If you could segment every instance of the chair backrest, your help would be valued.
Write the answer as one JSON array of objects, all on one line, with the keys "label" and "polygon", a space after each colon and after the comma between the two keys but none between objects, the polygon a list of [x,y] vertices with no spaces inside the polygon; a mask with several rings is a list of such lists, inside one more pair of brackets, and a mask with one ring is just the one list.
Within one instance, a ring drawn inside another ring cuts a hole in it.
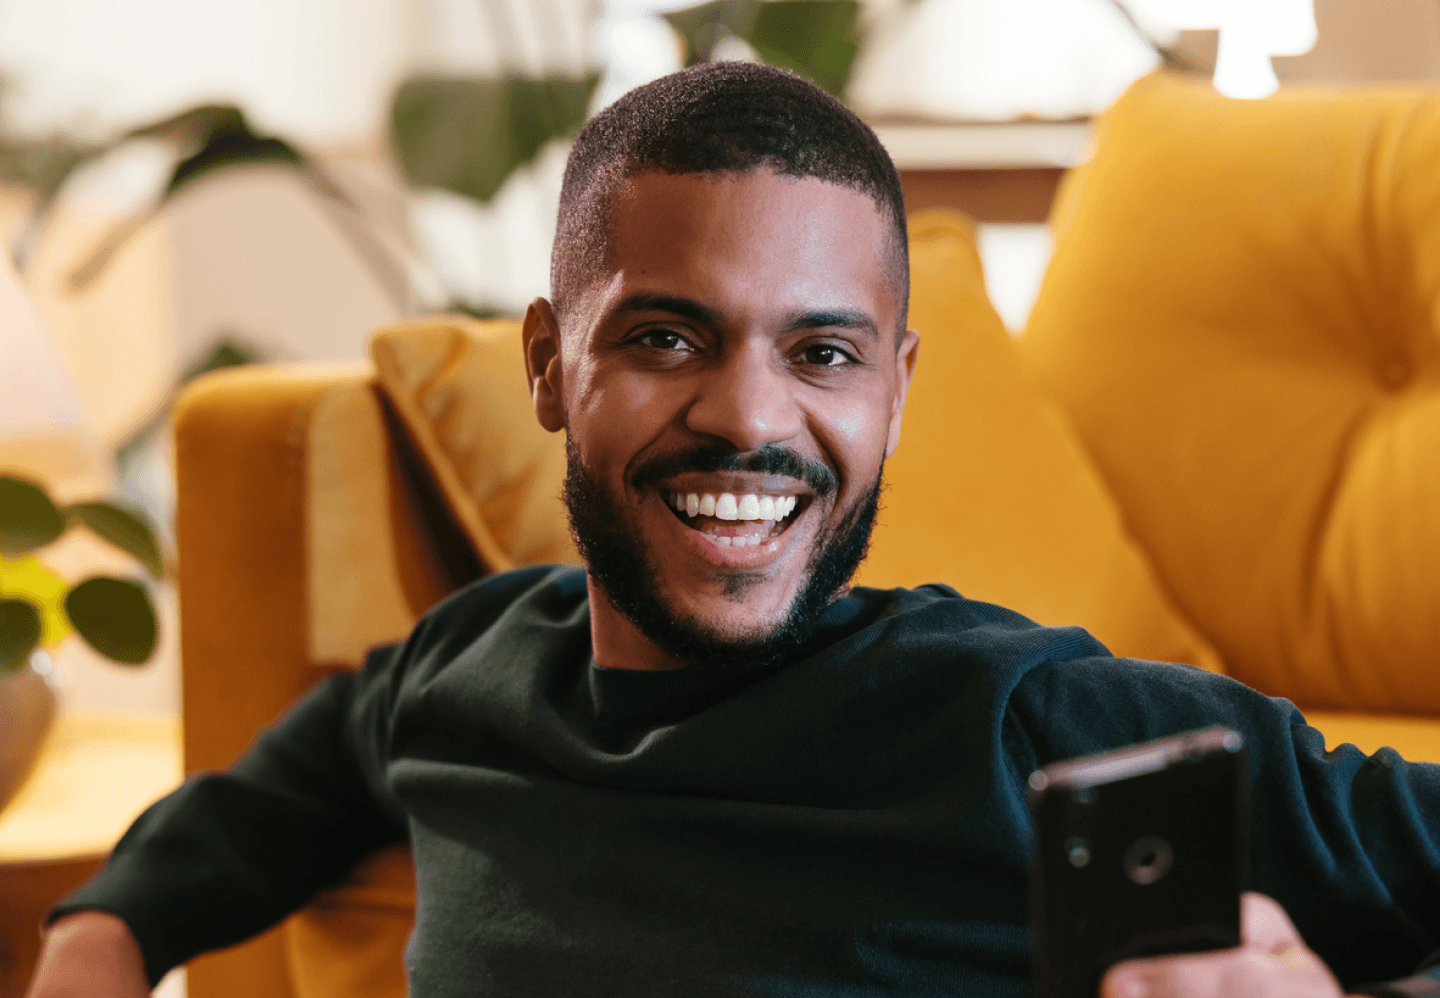
[{"label": "chair backrest", "polygon": [[1055,250],[1022,343],[1029,368],[1070,417],[1169,593],[1219,649],[1231,674],[1254,687],[1310,705],[1381,711],[1440,712],[1439,615],[1440,514],[1440,172],[1440,92],[1420,90],[1285,91],[1261,101],[1229,101],[1201,82],[1156,75],[1139,81],[1099,122],[1094,157],[1068,178],[1053,213]]}]

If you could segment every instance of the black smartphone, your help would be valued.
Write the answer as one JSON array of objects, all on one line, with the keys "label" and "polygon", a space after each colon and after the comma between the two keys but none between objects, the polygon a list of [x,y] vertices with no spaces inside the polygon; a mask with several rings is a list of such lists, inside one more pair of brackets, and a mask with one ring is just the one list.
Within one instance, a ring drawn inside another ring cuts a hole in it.
[{"label": "black smartphone", "polygon": [[1038,998],[1095,998],[1103,972],[1113,963],[1137,957],[1228,948],[1240,945],[1240,894],[1248,878],[1248,789],[1245,742],[1237,731],[1213,726],[1100,754],[1054,763],[1034,772],[1029,780],[1038,840],[1030,890]]}]

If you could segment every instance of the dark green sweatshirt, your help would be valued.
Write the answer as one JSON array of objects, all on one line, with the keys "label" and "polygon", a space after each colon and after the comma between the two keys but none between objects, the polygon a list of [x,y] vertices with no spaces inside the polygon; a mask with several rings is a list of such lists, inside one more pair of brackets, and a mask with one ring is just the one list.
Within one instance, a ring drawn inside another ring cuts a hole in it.
[{"label": "dark green sweatshirt", "polygon": [[328,680],[266,732],[232,771],[195,778],[146,812],[118,845],[107,868],[53,913],[98,907],[124,917],[141,943],[151,979],[201,951],[234,943],[283,918],[381,844],[409,839],[416,858],[419,908],[406,959],[413,996],[1027,995],[1031,990],[1026,888],[1033,839],[1025,778],[1044,763],[1220,722],[1244,733],[1251,748],[1253,887],[1276,897],[1344,983],[1404,976],[1440,938],[1440,767],[1407,764],[1389,749],[1368,758],[1350,745],[1331,753],[1292,705],[1191,667],[1118,660],[1079,628],[1047,628],[939,586],[890,591],[860,589],[831,606],[812,655],[776,671],[687,668],[667,673],[598,669],[591,661],[585,579],[581,570],[534,568],[488,578],[451,597],[425,618],[405,644],[373,653],[363,673]]}]

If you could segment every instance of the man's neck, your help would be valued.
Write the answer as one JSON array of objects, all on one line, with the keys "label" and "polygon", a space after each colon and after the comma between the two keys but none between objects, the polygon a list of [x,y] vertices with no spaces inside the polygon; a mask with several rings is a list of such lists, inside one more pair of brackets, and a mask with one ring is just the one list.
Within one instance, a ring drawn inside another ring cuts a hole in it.
[{"label": "man's neck", "polygon": [[606,593],[592,578],[587,576],[593,654],[596,664],[605,668],[641,671],[666,671],[684,667],[685,663],[668,654],[636,628],[632,622],[612,605]]}]

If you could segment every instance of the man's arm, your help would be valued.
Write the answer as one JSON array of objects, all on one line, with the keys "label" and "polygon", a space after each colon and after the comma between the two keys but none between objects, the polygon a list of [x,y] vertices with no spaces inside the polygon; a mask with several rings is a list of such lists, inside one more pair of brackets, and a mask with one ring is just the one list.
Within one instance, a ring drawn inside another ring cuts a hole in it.
[{"label": "man's arm", "polygon": [[1036,748],[1034,759],[1020,759],[1022,768],[1218,723],[1242,732],[1250,746],[1251,804],[1251,887],[1279,901],[1308,943],[1346,987],[1403,977],[1440,944],[1440,766],[1405,762],[1390,748],[1366,756],[1351,744],[1327,751],[1322,733],[1308,726],[1290,703],[1268,698],[1229,679],[1186,668],[1099,658],[1076,660],[1037,671],[1015,692],[1015,712],[1028,744]]},{"label": "man's arm", "polygon": [[26,998],[147,998],[151,991],[139,945],[122,919],[102,911],[84,911],[56,920],[47,932],[35,974]]},{"label": "man's arm", "polygon": [[[201,774],[149,808],[125,834],[101,872],[51,911],[56,933],[46,948],[47,974],[80,974],[105,959],[117,960],[116,971],[131,967],[132,945],[141,955],[144,980],[152,987],[168,970],[202,952],[238,943],[281,920],[320,890],[336,883],[364,856],[406,834],[396,803],[388,798],[382,777],[391,667],[401,652],[388,649],[375,653],[364,674],[335,676],[306,696],[227,772]],[[116,920],[127,928],[121,945],[114,934]],[[109,913],[106,919],[76,917],[81,914]]]}]

